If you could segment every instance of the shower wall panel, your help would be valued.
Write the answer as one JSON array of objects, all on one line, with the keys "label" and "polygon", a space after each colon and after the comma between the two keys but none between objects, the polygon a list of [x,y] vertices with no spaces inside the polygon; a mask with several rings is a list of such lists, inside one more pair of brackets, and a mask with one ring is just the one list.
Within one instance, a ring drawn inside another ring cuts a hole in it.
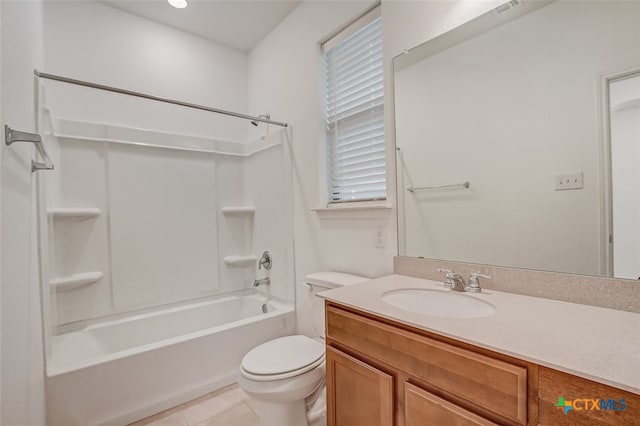
[{"label": "shower wall panel", "polygon": [[[253,206],[253,203],[247,200],[247,192],[243,190],[243,172],[248,160],[244,157],[220,156],[216,164],[216,180],[219,205],[218,218],[219,260],[231,256],[256,254],[250,250],[254,231],[253,215],[230,216],[223,213],[222,208],[231,207]],[[253,267],[240,267],[225,264],[223,260],[220,264],[220,292],[226,292],[251,287],[256,274]]]},{"label": "shower wall panel", "polygon": [[272,256],[273,264],[270,273],[271,285],[270,290],[272,295],[291,301],[295,300],[295,289],[291,284],[294,280],[293,272],[294,268],[293,262],[294,256],[292,243],[293,239],[293,221],[291,205],[292,205],[291,174],[290,163],[285,161],[288,144],[286,140],[286,130],[281,130],[266,137],[267,140],[284,140],[281,145],[257,153],[246,159],[246,166],[243,170],[244,176],[245,193],[250,196],[256,211],[253,223],[254,228],[251,252],[259,256],[263,251],[268,250]]},{"label": "shower wall panel", "polygon": [[48,140],[48,147],[59,147],[59,156],[57,160],[55,173],[46,177],[57,187],[56,196],[48,200],[50,208],[79,208],[94,207],[104,213],[92,218],[53,218],[49,215],[50,251],[50,268],[51,278],[70,276],[78,272],[100,271],[105,275],[95,283],[72,291],[52,293],[56,295],[57,313],[57,323],[61,324],[81,319],[103,316],[112,312],[111,302],[108,221],[108,199],[106,191],[106,145],[99,143],[59,138],[59,144],[54,144],[52,139]]},{"label": "shower wall panel", "polygon": [[113,302],[116,309],[141,307],[190,299],[219,291],[217,232],[216,168],[213,154],[111,144],[109,148],[108,165]]}]

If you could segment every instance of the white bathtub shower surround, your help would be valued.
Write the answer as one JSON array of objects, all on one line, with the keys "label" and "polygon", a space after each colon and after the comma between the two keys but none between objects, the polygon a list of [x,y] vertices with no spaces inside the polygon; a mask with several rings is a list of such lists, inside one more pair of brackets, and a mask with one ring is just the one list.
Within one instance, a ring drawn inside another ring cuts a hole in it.
[{"label": "white bathtub shower surround", "polygon": [[[196,132],[181,134],[132,127],[106,120],[92,123],[55,115],[58,111],[41,103],[44,132],[56,162],[56,172],[43,184],[41,217],[48,219],[41,229],[41,245],[45,247],[43,261],[48,268],[43,280],[44,292],[52,296],[45,301],[45,325],[52,335],[46,337],[48,424],[57,425],[127,424],[233,383],[243,355],[253,346],[294,332],[293,289],[293,237],[291,233],[291,172],[289,156],[290,132],[268,126],[266,137],[240,142],[220,137],[214,132],[203,137]],[[274,255],[270,299],[253,289],[256,256],[267,249]],[[72,281],[66,292],[50,285]],[[78,283],[80,278],[97,277],[95,281]],[[92,212],[91,216],[78,218],[76,212]],[[268,220],[277,212],[278,220]],[[45,83],[41,92],[49,93]]]},{"label": "white bathtub shower surround", "polygon": [[[52,354],[47,366],[47,400],[49,411],[49,425],[64,425],[125,424],[182,403],[235,381],[241,358],[249,349],[268,340],[293,333],[295,325],[294,310],[291,304],[267,298],[264,294],[249,290],[242,292],[100,323],[89,326],[82,330],[54,336]],[[263,314],[262,305],[267,302],[268,312]]]},{"label": "white bathtub shower surround", "polygon": [[[52,324],[54,328],[122,313],[235,291],[251,286],[254,276],[252,257],[265,250],[271,250],[277,258],[274,270],[272,295],[293,301],[293,290],[282,283],[293,282],[292,263],[285,259],[293,257],[291,245],[293,239],[287,227],[292,221],[283,213],[291,203],[286,196],[291,180],[284,147],[286,136],[285,131],[271,129],[269,136],[242,143],[225,140],[136,128],[107,123],[91,123],[57,116],[51,111],[45,110],[48,145],[57,164],[57,173],[47,176],[46,205],[49,212],[92,211],[94,215],[83,220],[52,214],[43,236],[48,235],[42,244],[49,246],[49,280],[55,283],[73,281],[89,273],[101,278],[82,286],[64,287],[70,291],[52,293]],[[253,208],[252,214],[228,215],[228,209]],[[280,212],[283,217],[272,221],[273,211]],[[240,257],[246,262],[226,262]],[[43,92],[50,88],[43,83]]]}]

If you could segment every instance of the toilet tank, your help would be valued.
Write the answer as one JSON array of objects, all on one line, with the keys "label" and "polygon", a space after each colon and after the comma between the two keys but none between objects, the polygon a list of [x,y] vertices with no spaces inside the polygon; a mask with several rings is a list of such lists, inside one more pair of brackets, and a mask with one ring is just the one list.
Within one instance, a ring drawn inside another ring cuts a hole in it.
[{"label": "toilet tank", "polygon": [[331,289],[350,285],[370,280],[368,278],[352,274],[337,272],[316,272],[306,276],[303,283],[306,288],[308,295],[311,300],[311,314],[313,317],[313,322],[314,330],[317,336],[324,338],[325,329],[324,300],[316,294]]}]

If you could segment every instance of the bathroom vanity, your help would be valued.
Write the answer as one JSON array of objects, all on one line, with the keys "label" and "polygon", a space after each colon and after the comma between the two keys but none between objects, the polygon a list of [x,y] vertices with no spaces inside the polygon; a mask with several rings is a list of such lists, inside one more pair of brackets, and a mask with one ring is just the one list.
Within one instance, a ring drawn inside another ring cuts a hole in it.
[{"label": "bathroom vanity", "polygon": [[[495,313],[479,318],[446,318],[400,309],[385,302],[382,296],[399,289],[441,291],[442,283],[392,274],[366,283],[326,292],[326,317],[328,425],[455,425],[622,425],[640,424],[640,384],[637,334],[640,329],[638,314],[487,290],[485,294],[457,295],[481,300],[495,306]],[[573,406],[567,413],[558,405],[569,401]],[[610,346],[611,339],[621,339],[618,345]],[[583,314],[589,311],[593,314],[590,319]],[[574,328],[579,321],[585,328]]]}]

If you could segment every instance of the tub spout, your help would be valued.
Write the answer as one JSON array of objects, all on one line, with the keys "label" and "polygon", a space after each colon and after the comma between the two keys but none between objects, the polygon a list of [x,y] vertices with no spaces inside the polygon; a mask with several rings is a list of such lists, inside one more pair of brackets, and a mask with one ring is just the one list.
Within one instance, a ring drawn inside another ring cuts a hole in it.
[{"label": "tub spout", "polygon": [[257,286],[264,285],[269,286],[270,284],[270,279],[271,278],[267,277],[265,278],[254,280],[254,287],[259,287]]}]

